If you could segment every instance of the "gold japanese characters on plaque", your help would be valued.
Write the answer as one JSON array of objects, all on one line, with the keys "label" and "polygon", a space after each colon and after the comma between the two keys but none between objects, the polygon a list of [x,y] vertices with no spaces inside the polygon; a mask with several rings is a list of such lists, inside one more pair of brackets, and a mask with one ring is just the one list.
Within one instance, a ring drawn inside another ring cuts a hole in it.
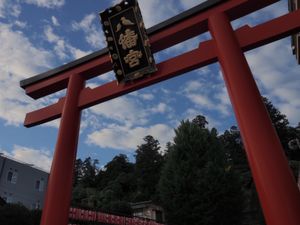
[{"label": "gold japanese characters on plaque", "polygon": [[151,52],[149,39],[145,29],[138,3],[136,0],[125,0],[120,3],[100,13],[104,32],[108,46],[108,47],[116,77],[119,83],[134,80],[156,71],[155,61]]}]

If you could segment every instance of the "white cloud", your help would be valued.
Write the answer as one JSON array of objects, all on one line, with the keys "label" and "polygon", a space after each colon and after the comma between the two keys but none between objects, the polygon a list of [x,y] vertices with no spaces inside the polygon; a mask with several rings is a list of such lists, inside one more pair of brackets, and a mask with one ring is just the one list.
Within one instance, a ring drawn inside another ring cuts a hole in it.
[{"label": "white cloud", "polygon": [[55,16],[52,16],[51,19],[53,25],[56,26],[60,26],[60,24],[58,20]]},{"label": "white cloud", "polygon": [[188,94],[187,97],[193,102],[198,105],[203,106],[209,109],[210,109],[214,108],[215,104],[208,96],[205,96],[201,94]]},{"label": "white cloud", "polygon": [[[186,10],[193,7],[206,1],[207,0],[167,0],[169,1],[154,0],[148,1],[150,0],[139,0],[139,3],[145,24],[146,28],[148,28],[171,17],[175,16],[182,11]],[[113,0],[113,4],[116,4],[120,2],[120,0]]]},{"label": "white cloud", "polygon": [[215,95],[215,98],[220,101],[222,105],[230,107],[231,105],[230,99],[226,88],[224,85],[219,93],[218,91]]},{"label": "white cloud", "polygon": [[184,8],[185,10],[186,8],[186,10],[202,3],[203,2],[207,1],[205,0],[182,0],[180,1]]},{"label": "white cloud", "polygon": [[50,43],[54,44],[54,48],[53,46],[55,52],[59,57],[61,59],[66,59],[70,58],[70,54],[71,55],[73,59],[77,59],[86,55],[90,53],[91,52],[86,52],[74,47],[71,45],[61,37],[54,33],[54,31],[52,27],[50,26],[46,26],[44,30],[44,34],[47,41]]},{"label": "white cloud", "polygon": [[0,0],[0,18],[4,18],[5,16],[4,7],[5,9],[6,0]]},{"label": "white cloud", "polygon": [[[0,47],[1,69],[17,76],[16,79],[23,78],[28,74],[33,74],[42,68],[49,67],[49,63],[51,55],[45,50],[34,47],[30,41],[24,36],[22,32],[18,31],[13,31],[10,25],[2,24],[0,23],[0,31],[1,29],[0,38],[0,42],[3,43]],[[14,75],[9,78],[14,79],[15,77]],[[3,78],[3,75],[0,76]]]},{"label": "white cloud", "polygon": [[144,100],[153,100],[154,99],[154,95],[150,93],[145,93],[147,94],[140,94],[139,97],[140,97]]},{"label": "white cloud", "polygon": [[[152,1],[146,0],[139,0],[139,3],[142,14],[145,24],[146,28],[148,28],[171,17],[176,15],[179,11],[178,12],[178,7],[174,7],[179,3],[175,0],[162,1],[160,0],[150,0]],[[120,2],[120,0],[114,0],[112,4],[116,4]]]},{"label": "white cloud", "polygon": [[262,94],[267,96],[272,102],[282,113],[286,114],[292,125],[297,124],[300,120],[300,87],[299,65],[296,64],[296,60],[291,52],[290,39],[286,37],[286,39],[264,46],[247,54],[247,59],[250,65],[255,78],[263,89],[260,90]]},{"label": "white cloud", "polygon": [[154,99],[156,97],[151,93],[143,93],[140,91],[135,91],[133,92],[132,92],[128,95],[133,96],[143,99],[142,100],[150,101]]},{"label": "white cloud", "polygon": [[84,51],[80,49],[74,47],[70,45],[68,45],[69,50],[74,59],[77,59],[85,56],[91,53],[91,51]]},{"label": "white cloud", "polygon": [[176,4],[176,1],[171,0],[162,2],[161,0],[151,0],[153,1],[145,0],[140,0],[139,2],[146,28],[148,28],[173,16],[177,14],[178,12],[178,8],[173,6]]},{"label": "white cloud", "polygon": [[9,13],[15,17],[19,17],[19,16],[21,13],[21,6],[19,5],[12,5],[11,8],[11,12]]},{"label": "white cloud", "polygon": [[106,119],[112,120],[115,123],[121,124],[130,127],[138,126],[148,124],[151,119],[151,117],[157,114],[165,114],[170,113],[174,110],[166,104],[162,102],[158,103],[159,102],[153,102],[153,104],[146,104],[143,100],[143,98],[136,98],[137,96],[132,97],[132,95],[128,95],[111,100],[92,107],[88,110],[93,114],[102,116]]},{"label": "white cloud", "polygon": [[188,92],[199,91],[200,88],[203,88],[204,84],[202,82],[198,81],[192,81],[188,82],[185,86],[185,92]]},{"label": "white cloud", "polygon": [[224,85],[222,81],[220,82],[209,80],[204,81],[200,80],[194,80],[186,83],[183,90],[182,94],[190,100],[198,109],[205,110],[217,111],[223,117],[231,115],[231,107],[228,95]]},{"label": "white cloud", "polygon": [[99,23],[97,27],[94,23],[94,22],[96,19],[97,18],[95,14],[88,14],[90,15],[86,15],[80,22],[73,22],[72,25],[73,30],[78,31],[82,30],[85,34],[85,39],[88,44],[95,48],[101,48],[105,46],[104,37],[102,30],[99,25],[100,25],[100,22],[97,23]]},{"label": "white cloud", "polygon": [[124,97],[120,97],[104,103],[95,106],[91,108],[90,107],[91,112],[97,115],[100,115],[106,118],[106,119],[110,119],[126,125],[132,127],[130,126],[139,125],[143,125],[147,123],[148,121],[147,117],[147,113],[143,108],[143,107],[142,103],[132,98],[125,96]]},{"label": "white cloud", "polygon": [[27,39],[21,31],[14,31],[10,25],[0,23],[0,43],[4,43],[0,45],[0,99],[0,118],[4,120],[6,125],[19,125],[23,123],[26,113],[31,111],[42,105],[44,100],[37,101],[35,102],[25,95],[23,91],[19,86],[19,81],[37,73],[50,67],[53,59],[51,54],[43,49],[38,48],[33,45],[28,38]]},{"label": "white cloud", "polygon": [[185,111],[184,116],[185,118],[190,120],[191,122],[196,116],[201,115],[205,116],[206,120],[208,123],[208,128],[210,128],[210,129],[214,127],[217,128],[223,125],[222,124],[222,123],[214,118],[208,114],[202,113],[204,112],[199,111],[199,109],[191,108],[189,108]]},{"label": "white cloud", "polygon": [[91,28],[90,27],[95,19],[96,19],[96,15],[94,14],[88,14],[90,15],[86,15],[78,24],[78,22],[74,22],[72,25],[73,29],[76,30],[83,29],[81,30],[87,31]]},{"label": "white cloud", "polygon": [[167,104],[160,102],[162,103],[159,103],[153,107],[150,108],[151,112],[156,113],[162,113],[160,114],[165,113],[172,110],[171,109]]},{"label": "white cloud", "polygon": [[58,8],[64,5],[65,4],[65,0],[25,0],[26,3],[35,5],[39,7],[52,8]]},{"label": "white cloud", "polygon": [[45,26],[44,33],[46,37],[48,42],[49,41],[51,43],[55,43],[60,41],[61,39],[58,35],[54,34],[53,28],[51,26],[47,26],[46,28]]},{"label": "white cloud", "polygon": [[28,25],[27,24],[26,22],[21,22],[23,21],[16,20],[14,23],[14,25],[20,28],[24,28]]},{"label": "white cloud", "polygon": [[67,45],[64,39],[59,37],[59,36],[55,34],[52,27],[48,26],[46,27],[45,28],[44,33],[46,37],[47,41],[53,44],[55,44],[54,49],[55,53],[59,56],[60,59],[65,59],[68,57],[67,50],[68,52]]},{"label": "white cloud", "polygon": [[[11,79],[17,78],[15,79],[24,78],[28,74],[33,74],[42,68],[49,67],[49,62],[52,55],[43,49],[39,49],[33,46],[29,39],[24,36],[22,32],[18,31],[13,31],[10,25],[0,23],[0,31],[1,29],[0,38],[0,42],[4,44],[0,44],[0,57],[1,59],[0,64],[1,64],[0,68],[5,71],[13,74],[9,75]],[[4,75],[2,73],[1,77],[2,79]]]},{"label": "white cloud", "polygon": [[6,18],[8,16],[18,17],[21,13],[21,7],[18,3],[10,1],[4,0],[0,0],[0,18]]},{"label": "white cloud", "polygon": [[234,28],[240,27],[246,24],[253,26],[269,20],[283,15],[287,13],[288,11],[288,2],[286,1],[280,1],[276,3],[254,12],[246,16],[236,20],[232,23]]},{"label": "white cloud", "polygon": [[86,142],[89,144],[95,145],[104,148],[109,148],[121,150],[126,151],[134,151],[138,145],[143,144],[143,138],[147,135],[152,135],[156,139],[158,139],[160,143],[162,148],[164,148],[167,142],[172,140],[174,133],[173,128],[170,127],[164,124],[156,124],[149,127],[140,127],[130,128],[125,126],[113,125],[107,128],[102,129],[94,132],[89,135]]},{"label": "white cloud", "polygon": [[17,145],[14,145],[13,149],[9,154],[7,151],[3,151],[3,149],[1,152],[8,156],[25,163],[32,164],[37,167],[41,168],[46,171],[49,172],[51,167],[52,159],[52,154],[47,150],[39,150],[26,147]]}]

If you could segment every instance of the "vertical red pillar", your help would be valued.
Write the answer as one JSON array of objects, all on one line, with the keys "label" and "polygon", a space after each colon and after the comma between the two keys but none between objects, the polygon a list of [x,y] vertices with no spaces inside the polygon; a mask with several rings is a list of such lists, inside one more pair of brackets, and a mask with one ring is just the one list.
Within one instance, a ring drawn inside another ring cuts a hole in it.
[{"label": "vertical red pillar", "polygon": [[292,225],[300,225],[300,194],[295,181],[292,175],[276,132],[273,127],[267,111],[253,77],[244,55],[241,50],[237,39],[226,14],[220,13],[209,17],[209,28],[215,42],[215,46],[217,51],[227,89],[234,109],[238,123],[243,138],[249,163],[259,196],[266,221],[268,225],[281,225],[285,224]]},{"label": "vertical red pillar", "polygon": [[46,197],[41,220],[41,225],[68,225],[68,217],[71,197],[73,176],[73,170],[76,157],[78,139],[80,124],[80,111],[78,107],[78,101],[80,92],[84,86],[84,81],[80,75],[75,74],[70,77],[65,101],[62,113],[60,126],[53,160],[47,189]]}]

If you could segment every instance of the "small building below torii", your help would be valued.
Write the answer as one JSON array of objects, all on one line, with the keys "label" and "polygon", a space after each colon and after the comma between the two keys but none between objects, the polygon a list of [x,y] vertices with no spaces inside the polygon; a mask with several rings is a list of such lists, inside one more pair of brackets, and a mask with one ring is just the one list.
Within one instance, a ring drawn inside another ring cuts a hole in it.
[{"label": "small building below torii", "polygon": [[165,220],[164,211],[162,207],[155,204],[151,201],[142,201],[144,202],[131,203],[131,207],[133,211],[133,216],[135,217],[139,217],[145,219],[153,220],[159,223],[161,223],[165,222]]}]

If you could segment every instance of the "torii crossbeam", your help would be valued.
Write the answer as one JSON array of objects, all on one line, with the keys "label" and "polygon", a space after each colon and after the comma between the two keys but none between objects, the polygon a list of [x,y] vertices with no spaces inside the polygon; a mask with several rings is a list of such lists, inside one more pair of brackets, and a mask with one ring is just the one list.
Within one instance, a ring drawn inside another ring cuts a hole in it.
[{"label": "torii crossbeam", "polygon": [[84,86],[86,80],[107,72],[112,69],[107,49],[99,51],[63,66],[28,79],[21,81],[21,87],[25,89],[27,95],[37,99],[66,88],[68,93],[56,103],[41,109],[28,113],[25,120],[25,126],[29,127],[47,122],[57,118],[61,117],[61,122],[48,184],[46,199],[41,222],[42,225],[66,225],[68,220],[68,214],[70,203],[74,162],[76,158],[76,154],[80,123],[80,114],[81,110],[128,93],[218,61],[221,66],[225,82],[244,142],[247,156],[267,224],[272,225],[300,225],[300,194],[285,157],[276,132],[273,127],[243,52],[266,44],[300,31],[300,9],[251,28],[247,25],[235,31],[229,22],[278,1],[276,0],[212,0],[199,5],[148,30],[153,52],[157,52],[205,32],[209,30],[213,38],[200,44],[196,49],[165,61],[157,65],[158,71],[149,77],[129,83],[117,85],[116,80],[92,89]]}]

